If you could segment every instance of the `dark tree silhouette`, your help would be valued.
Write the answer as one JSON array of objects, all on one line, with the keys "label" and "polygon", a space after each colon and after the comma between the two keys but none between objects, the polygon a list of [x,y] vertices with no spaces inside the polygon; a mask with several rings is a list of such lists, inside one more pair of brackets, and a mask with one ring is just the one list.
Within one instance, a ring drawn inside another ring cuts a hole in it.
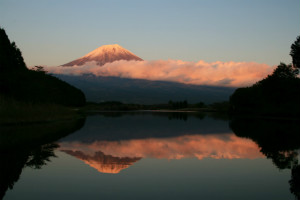
[{"label": "dark tree silhouette", "polygon": [[47,71],[45,71],[43,66],[34,66],[33,70],[39,72],[44,73],[45,74],[49,72]]},{"label": "dark tree silhouette", "polygon": [[292,172],[292,179],[289,181],[290,185],[290,189],[291,193],[293,193],[298,200],[300,199],[300,165],[296,165],[298,166],[293,167]]},{"label": "dark tree silhouette", "polygon": [[290,54],[292,57],[292,62],[295,68],[296,68],[300,69],[300,37],[299,35],[296,39],[296,41],[291,45],[291,49]]},{"label": "dark tree silhouette", "polygon": [[168,103],[169,107],[172,109],[179,109],[186,108],[188,107],[188,103],[187,100],[181,101],[177,101],[177,102],[170,100]]},{"label": "dark tree silhouette", "polygon": [[298,73],[298,69],[294,68],[291,64],[287,65],[284,63],[280,63],[280,65],[278,65],[278,66],[274,71],[272,75],[272,76],[276,78],[287,79],[296,78],[296,76],[297,76],[299,72]]},{"label": "dark tree silhouette", "polygon": [[67,83],[57,78],[50,75],[40,66],[36,66],[34,70],[28,70],[22,56],[22,54],[14,42],[11,43],[4,29],[0,28],[0,96],[4,96],[6,98],[10,98],[18,101],[36,104],[46,103],[63,105],[68,106],[81,106],[85,104],[85,97],[82,91]]},{"label": "dark tree silhouette", "polygon": [[300,80],[297,76],[299,73],[300,64],[299,66],[300,54],[300,35],[295,42],[291,47],[291,55],[293,59],[293,65],[289,64],[280,63],[273,73],[264,79],[256,83],[252,86],[244,88],[239,88],[231,95],[230,100],[230,109],[231,113],[236,114],[242,114],[271,115],[276,115],[281,116],[286,115],[299,117],[300,113],[300,95],[299,91],[300,85]]},{"label": "dark tree silhouette", "polygon": [[0,72],[8,71],[13,70],[27,70],[26,65],[24,61],[20,50],[19,50],[14,42],[11,43],[4,29],[0,28]]}]

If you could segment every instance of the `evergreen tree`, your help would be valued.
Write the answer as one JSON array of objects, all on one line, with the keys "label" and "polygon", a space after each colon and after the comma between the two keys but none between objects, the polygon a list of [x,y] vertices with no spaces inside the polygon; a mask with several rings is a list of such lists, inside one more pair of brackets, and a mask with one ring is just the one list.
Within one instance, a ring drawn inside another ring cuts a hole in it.
[{"label": "evergreen tree", "polygon": [[27,70],[27,68],[22,56],[21,51],[19,50],[14,42],[11,43],[4,29],[0,28],[0,72],[3,72],[12,70],[16,69],[23,70]]},{"label": "evergreen tree", "polygon": [[299,35],[296,39],[296,41],[291,45],[291,49],[290,54],[292,57],[292,62],[294,67],[300,69],[300,37]]}]

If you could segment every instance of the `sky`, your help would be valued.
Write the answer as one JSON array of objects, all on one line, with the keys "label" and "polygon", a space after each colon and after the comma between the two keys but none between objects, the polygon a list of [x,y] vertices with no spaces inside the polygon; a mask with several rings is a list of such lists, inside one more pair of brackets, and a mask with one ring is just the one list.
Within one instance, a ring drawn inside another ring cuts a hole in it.
[{"label": "sky", "polygon": [[290,63],[292,59],[289,55],[291,45],[300,33],[300,0],[294,0],[150,0],[112,0],[98,1],[88,0],[84,1],[68,0],[0,0],[0,26],[5,29],[11,41],[15,41],[22,52],[27,66],[41,65],[54,66],[64,64],[86,54],[102,45],[111,44],[119,44],[143,59],[148,61],[155,60],[181,60],[187,62],[197,62],[201,60],[207,62],[252,62],[266,64],[271,66],[277,65],[281,62]]}]

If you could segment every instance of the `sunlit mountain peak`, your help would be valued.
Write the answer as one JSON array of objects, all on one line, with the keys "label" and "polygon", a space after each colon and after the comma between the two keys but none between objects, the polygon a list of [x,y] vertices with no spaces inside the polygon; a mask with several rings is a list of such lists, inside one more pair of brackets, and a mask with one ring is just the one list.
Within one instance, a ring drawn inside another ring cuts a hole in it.
[{"label": "sunlit mountain peak", "polygon": [[98,64],[97,65],[101,66],[107,63],[109,63],[120,60],[126,60],[128,61],[133,60],[140,61],[144,60],[140,58],[128,50],[124,48],[117,44],[113,44],[111,45],[104,45],[92,51],[84,56],[80,58],[63,65],[64,66],[73,66],[75,65],[80,66],[85,64],[85,63],[94,61]]}]

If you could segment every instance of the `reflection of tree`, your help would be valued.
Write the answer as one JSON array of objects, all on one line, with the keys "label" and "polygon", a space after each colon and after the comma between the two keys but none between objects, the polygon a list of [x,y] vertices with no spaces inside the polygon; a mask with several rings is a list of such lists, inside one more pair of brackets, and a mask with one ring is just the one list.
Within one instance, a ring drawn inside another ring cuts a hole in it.
[{"label": "reflection of tree", "polygon": [[[127,112],[126,111],[122,112],[111,112],[107,111],[109,112],[101,112],[96,114],[101,115],[108,118],[114,118],[128,116],[134,116],[141,115],[139,116],[148,115],[153,115],[159,117],[165,117],[169,119],[170,120],[180,120],[187,121],[188,119],[193,117],[201,120],[205,118],[207,114],[208,113],[194,112],[175,111],[171,112],[159,112],[161,111],[155,112],[144,112],[136,111],[138,112],[133,111]],[[212,113],[215,114],[210,116],[216,119],[222,119],[225,117],[222,115],[217,115],[216,113]]]},{"label": "reflection of tree", "polygon": [[46,144],[39,147],[31,151],[31,155],[30,155],[26,164],[26,165],[35,169],[41,169],[42,166],[47,164],[47,162],[49,162],[51,157],[56,157],[56,156],[53,151],[55,149],[59,147],[59,145],[54,143],[49,143],[51,144]]},{"label": "reflection of tree", "polygon": [[29,149],[23,149],[20,151],[17,150],[12,152],[0,152],[1,157],[0,174],[0,198],[2,199],[5,195],[7,188],[12,189],[15,182],[17,182],[20,177],[23,168],[27,167],[31,167],[35,169],[41,169],[41,167],[49,162],[51,157],[55,157],[54,150],[59,145],[52,143]]},{"label": "reflection of tree", "polygon": [[63,121],[51,123],[31,125],[0,127],[0,154],[1,158],[0,173],[0,199],[3,198],[8,188],[12,189],[14,184],[17,182],[22,172],[23,168],[28,167],[36,169],[40,169],[49,162],[52,157],[55,157],[54,150],[59,146],[53,142],[81,128],[84,124],[85,120],[80,118],[79,120],[69,121]]},{"label": "reflection of tree", "polygon": [[274,164],[280,169],[290,169],[294,166],[298,164],[298,160],[297,158],[298,154],[297,152],[292,150],[287,150],[289,151],[281,151],[277,152],[273,151],[274,152],[263,152],[266,156],[267,158],[271,158]]},{"label": "reflection of tree", "polygon": [[289,181],[290,185],[290,191],[296,196],[298,200],[300,199],[300,165],[296,165],[298,166],[293,167],[292,172],[292,179]]},{"label": "reflection of tree", "polygon": [[7,189],[12,189],[15,182],[17,182],[19,178],[23,168],[27,160],[26,155],[22,154],[25,152],[20,152],[22,153],[16,154],[12,153],[12,154],[1,153],[0,177],[0,199],[2,199],[3,198],[5,194]]},{"label": "reflection of tree", "polygon": [[230,126],[233,131],[237,136],[250,138],[257,143],[260,147],[262,152],[267,158],[272,159],[274,165],[280,169],[292,169],[292,179],[290,183],[291,192],[300,200],[300,176],[299,178],[300,170],[300,166],[298,162],[298,154],[297,150],[300,148],[300,132],[299,121],[287,120],[269,120],[265,119],[243,118],[236,118],[230,121]]},{"label": "reflection of tree", "polygon": [[38,144],[44,144],[52,142],[58,140],[58,139],[67,135],[83,127],[85,120],[84,118],[76,120],[66,120],[58,121],[50,123],[28,124],[19,125],[15,126],[0,126],[0,152],[6,152],[4,151],[26,148],[29,146],[35,146]]},{"label": "reflection of tree", "polygon": [[172,119],[187,121],[188,117],[188,114],[183,112],[174,112],[172,113],[167,113],[169,114],[168,117],[169,120],[174,120]]}]

